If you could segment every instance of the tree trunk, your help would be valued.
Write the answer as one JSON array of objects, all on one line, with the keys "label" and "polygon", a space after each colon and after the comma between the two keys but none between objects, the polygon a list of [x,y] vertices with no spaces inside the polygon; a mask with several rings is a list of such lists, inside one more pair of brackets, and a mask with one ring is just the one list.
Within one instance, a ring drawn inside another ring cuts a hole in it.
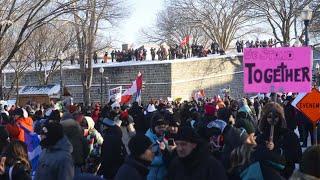
[{"label": "tree trunk", "polygon": [[91,100],[90,89],[92,88],[84,86],[83,87],[83,98],[85,107],[87,108],[91,106]]},{"label": "tree trunk", "polygon": [[4,99],[3,84],[3,76],[2,69],[0,69],[0,100],[3,100]]},{"label": "tree trunk", "polygon": [[18,72],[15,73],[16,77],[16,105],[19,106],[19,77]]}]

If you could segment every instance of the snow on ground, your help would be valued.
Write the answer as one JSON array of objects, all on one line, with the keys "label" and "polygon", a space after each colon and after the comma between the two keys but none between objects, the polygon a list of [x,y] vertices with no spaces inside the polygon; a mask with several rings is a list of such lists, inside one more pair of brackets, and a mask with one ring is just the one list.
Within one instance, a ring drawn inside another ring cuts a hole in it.
[{"label": "snow on ground", "polygon": [[[92,62],[93,68],[108,67],[114,67],[131,66],[140,65],[161,64],[169,64],[181,62],[188,62],[206,60],[210,59],[231,58],[238,56],[242,56],[244,54],[240,53],[228,53],[227,55],[223,55],[211,54],[206,57],[195,57],[184,59],[164,60],[161,61],[157,60],[151,61],[153,60],[149,59],[142,61],[135,61],[115,62],[111,62],[110,58],[107,63],[101,63],[101,59],[98,59],[98,63],[96,63],[96,64]],[[63,69],[78,69],[80,68],[79,64],[70,64],[70,61],[68,61],[63,63]],[[13,73],[15,69],[10,68],[6,68],[3,72],[6,73]],[[31,66],[25,70],[27,71],[25,72],[31,72],[35,70],[35,66]],[[47,64],[50,64],[46,66],[42,71],[47,70],[45,71],[49,71],[51,68],[50,63]]]}]

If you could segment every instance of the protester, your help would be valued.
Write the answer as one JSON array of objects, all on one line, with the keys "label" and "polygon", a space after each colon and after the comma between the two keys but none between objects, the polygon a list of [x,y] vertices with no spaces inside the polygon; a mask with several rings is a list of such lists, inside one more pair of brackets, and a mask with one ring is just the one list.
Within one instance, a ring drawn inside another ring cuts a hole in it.
[{"label": "protester", "polygon": [[103,121],[104,130],[103,131],[103,137],[104,141],[102,145],[101,152],[101,167],[99,171],[99,174],[104,175],[102,176],[106,179],[113,179],[121,165],[122,165],[127,154],[127,152],[122,140],[122,132],[120,126],[121,124],[113,122],[115,121],[110,119],[109,118],[105,118]]},{"label": "protester", "polygon": [[129,146],[130,154],[126,159],[124,163],[120,168],[117,173],[115,177],[115,180],[132,180],[130,179],[138,180],[142,180],[147,179],[147,176],[149,171],[148,167],[149,167],[154,157],[154,154],[152,150],[152,143],[149,138],[144,135],[140,134],[137,134],[137,135],[131,138],[129,142]]},{"label": "protester", "polygon": [[41,140],[40,145],[42,146],[43,150],[40,156],[39,161],[36,172],[35,177],[36,180],[48,179],[49,180],[54,180],[58,179],[67,180],[73,179],[75,170],[73,161],[71,153],[72,153],[73,149],[72,145],[64,134],[62,125],[53,121],[52,123],[48,123],[43,126],[41,133]]},{"label": "protester", "polygon": [[15,140],[19,140],[23,142],[25,142],[25,138],[24,133],[25,135],[25,130],[32,132],[33,132],[33,120],[29,117],[25,116],[24,110],[22,108],[18,108],[13,112],[13,116],[9,123],[6,126],[6,128],[9,134],[10,138],[14,139]]},{"label": "protester", "polygon": [[76,112],[74,113],[73,114],[73,119],[67,119],[60,122],[63,128],[64,133],[72,145],[73,147],[72,155],[74,162],[75,171],[75,175],[81,174],[82,168],[85,164],[85,161],[88,156],[89,152],[89,147],[85,137],[84,138],[84,133],[80,125],[80,124],[84,118],[84,117],[81,113],[77,112]]},{"label": "protester", "polygon": [[[295,167],[295,163],[297,163],[300,161],[302,152],[297,135],[293,132],[286,128],[286,123],[283,108],[279,104],[274,102],[270,102],[263,107],[263,113],[259,126],[259,132],[256,140],[258,145],[256,151],[257,155],[255,156],[261,160],[266,160],[273,161],[273,164],[278,164],[275,168],[280,172],[283,177],[288,178],[291,176]],[[270,134],[272,126],[275,128],[273,134]]]},{"label": "protester", "polygon": [[226,173],[223,167],[220,162],[210,155],[208,147],[193,130],[191,127],[184,127],[179,130],[175,140],[177,147],[176,149],[178,157],[172,161],[169,170],[167,178],[170,180],[180,180],[184,179],[185,180],[192,179],[206,180],[217,179],[222,180],[227,179]]},{"label": "protester", "polygon": [[164,179],[167,173],[167,170],[164,163],[162,154],[159,146],[161,142],[162,142],[168,127],[168,121],[165,119],[164,115],[160,113],[157,113],[153,115],[151,124],[151,128],[146,132],[146,136],[151,140],[152,144],[156,147],[155,156],[155,157],[149,167],[150,170],[147,179],[159,180]]},{"label": "protester", "polygon": [[1,157],[0,172],[0,179],[19,180],[31,180],[31,166],[28,157],[27,146],[21,141],[15,140],[10,142],[3,153]]},{"label": "protester", "polygon": [[95,124],[92,118],[88,116],[85,116],[83,121],[80,124],[82,128],[84,133],[84,137],[86,138],[88,144],[87,144],[89,148],[89,155],[87,159],[86,160],[84,171],[87,172],[92,173],[96,173],[98,169],[98,167],[100,163],[101,155],[100,157],[101,151],[101,147],[103,142],[103,138],[99,132],[94,128]]},{"label": "protester", "polygon": [[2,152],[9,143],[9,134],[5,128],[5,126],[1,125],[0,126],[0,153]]},{"label": "protester", "polygon": [[316,146],[312,146],[306,149],[302,156],[302,158],[300,164],[299,170],[295,171],[293,175],[291,176],[290,180],[313,180],[320,179],[320,145],[314,145]]}]

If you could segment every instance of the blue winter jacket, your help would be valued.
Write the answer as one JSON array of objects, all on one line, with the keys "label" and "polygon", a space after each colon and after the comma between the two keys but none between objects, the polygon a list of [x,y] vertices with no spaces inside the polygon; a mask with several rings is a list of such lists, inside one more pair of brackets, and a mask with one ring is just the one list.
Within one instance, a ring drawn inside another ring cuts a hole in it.
[{"label": "blue winter jacket", "polygon": [[[165,161],[164,163],[163,157],[160,151],[159,147],[158,146],[158,150],[155,154],[155,156],[149,168],[149,173],[147,177],[147,180],[164,180],[167,174],[167,170],[165,166]],[[148,129],[148,130],[145,135],[151,140],[153,144],[157,144],[157,140],[160,141],[161,141],[162,138],[157,137],[155,133],[153,133],[151,129]]]}]

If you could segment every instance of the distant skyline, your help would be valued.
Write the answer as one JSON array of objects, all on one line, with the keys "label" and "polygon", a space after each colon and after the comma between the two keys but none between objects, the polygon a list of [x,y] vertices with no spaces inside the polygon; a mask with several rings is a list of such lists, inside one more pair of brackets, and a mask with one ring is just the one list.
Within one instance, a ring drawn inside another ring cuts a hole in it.
[{"label": "distant skyline", "polygon": [[164,4],[164,0],[132,0],[130,1],[129,1],[131,10],[130,8],[131,13],[128,19],[122,21],[120,26],[113,32],[113,39],[117,39],[119,41],[115,43],[113,43],[116,47],[117,48],[121,48],[121,44],[132,44],[135,46],[137,46],[140,40],[139,38],[140,34],[139,33],[142,28],[147,27],[151,27],[154,23],[156,20],[156,16],[158,12],[162,9]]}]

